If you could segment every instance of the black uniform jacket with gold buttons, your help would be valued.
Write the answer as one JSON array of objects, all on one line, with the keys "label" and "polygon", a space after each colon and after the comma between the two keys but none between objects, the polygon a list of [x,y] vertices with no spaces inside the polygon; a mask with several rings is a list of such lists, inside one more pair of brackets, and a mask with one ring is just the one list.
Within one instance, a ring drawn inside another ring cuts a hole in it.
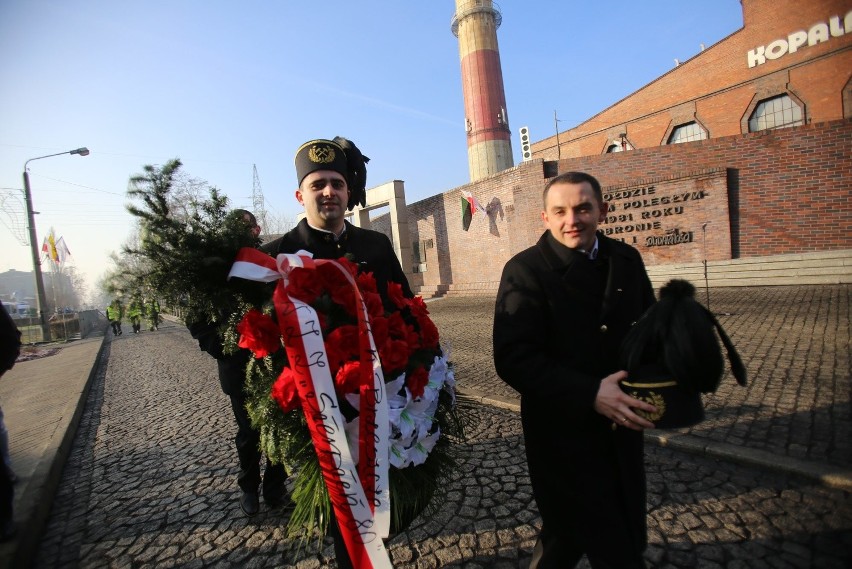
[{"label": "black uniform jacket with gold buttons", "polygon": [[301,249],[312,253],[314,259],[336,259],[347,256],[359,265],[360,272],[372,272],[376,280],[377,288],[383,299],[387,298],[387,282],[392,281],[401,285],[405,296],[413,297],[409,284],[388,237],[380,232],[359,228],[347,222],[345,230],[338,240],[330,233],[311,228],[307,223],[306,219],[302,219],[293,229],[279,238],[261,246],[261,250],[273,256],[283,253],[295,253]]},{"label": "black uniform jacket with gold buttons", "polygon": [[[645,490],[641,433],[624,428],[612,429],[611,421],[594,411],[593,404],[602,378],[618,370],[618,349],[628,329],[656,299],[640,255],[633,247],[598,234],[599,252],[596,261],[561,244],[546,231],[537,244],[517,254],[505,265],[495,305],[493,350],[497,374],[521,394],[522,421],[532,485],[545,527],[576,540],[579,548],[611,547],[619,543],[631,543],[637,551],[645,547]],[[613,532],[623,539],[605,540],[608,532]]]}]

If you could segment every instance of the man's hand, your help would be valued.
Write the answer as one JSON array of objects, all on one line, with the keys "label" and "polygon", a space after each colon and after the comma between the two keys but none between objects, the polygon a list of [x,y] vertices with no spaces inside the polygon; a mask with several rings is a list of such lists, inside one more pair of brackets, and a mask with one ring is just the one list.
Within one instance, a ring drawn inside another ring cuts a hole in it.
[{"label": "man's hand", "polygon": [[626,371],[619,371],[604,378],[601,383],[593,405],[595,411],[613,421],[614,425],[628,428],[639,431],[645,428],[654,428],[653,423],[635,413],[634,408],[650,412],[657,412],[656,407],[638,399],[631,397],[622,391],[618,384],[622,380],[626,379],[628,375]]}]

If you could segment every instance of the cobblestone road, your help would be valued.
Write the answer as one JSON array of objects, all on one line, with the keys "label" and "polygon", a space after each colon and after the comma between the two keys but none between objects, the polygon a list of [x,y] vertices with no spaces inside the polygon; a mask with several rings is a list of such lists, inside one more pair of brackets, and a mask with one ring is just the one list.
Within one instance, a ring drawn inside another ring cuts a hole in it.
[{"label": "cobblestone road", "polygon": [[[771,452],[777,455],[849,467],[852,463],[852,374],[850,370],[850,286],[840,285],[820,287],[762,287],[713,289],[709,305],[736,346],[748,371],[749,386],[740,388],[728,371],[716,393],[704,396],[707,420],[681,432],[715,441]],[[494,299],[485,297],[443,299],[429,305],[443,338],[451,339],[452,358],[465,387],[485,393],[512,398],[518,395],[510,386],[496,379],[491,342]],[[705,293],[699,290],[696,297],[706,305]]]},{"label": "cobblestone road", "polygon": [[[259,516],[245,518],[238,507],[232,419],[227,398],[220,391],[213,360],[198,350],[183,327],[171,324],[155,332],[111,338],[91,393],[39,550],[37,568],[70,567],[335,567],[330,544],[302,546],[284,536],[289,510],[262,507]],[[821,486],[805,479],[647,445],[649,485],[649,568],[774,568],[797,567],[846,568],[852,561],[852,506],[848,492]],[[738,440],[772,450],[849,464],[848,431],[830,432],[832,425],[848,428],[848,327],[845,349],[830,337],[832,330],[815,330],[807,313],[778,319],[759,303],[734,293],[714,295],[713,311],[733,313],[722,321],[740,347],[755,383],[739,393],[733,384],[709,400],[713,434],[728,442]],[[469,407],[473,425],[461,452],[460,466],[437,513],[428,520],[420,518],[388,544],[396,568],[479,567],[526,568],[540,523],[529,485],[518,414],[482,404]],[[459,385],[494,391],[502,388],[490,363],[490,309],[482,316],[489,299],[447,299],[429,305],[444,337],[452,341]],[[801,421],[787,399],[812,393],[814,411],[810,416],[809,439],[798,440],[793,432]],[[729,410],[737,405],[750,405],[761,412],[754,422],[767,422],[760,435],[739,429]],[[796,374],[812,377],[797,393],[787,394],[782,381]],[[812,350],[820,343],[828,348],[818,361],[788,354],[788,349]],[[845,405],[819,383],[824,381],[846,382]],[[833,289],[835,305],[846,302],[844,321],[835,326],[848,326],[848,289]],[[769,305],[792,303],[796,294],[767,297]],[[761,315],[762,337],[748,333],[755,314]],[[773,405],[764,406],[762,392],[778,399]],[[464,311],[480,303],[475,318]]]}]

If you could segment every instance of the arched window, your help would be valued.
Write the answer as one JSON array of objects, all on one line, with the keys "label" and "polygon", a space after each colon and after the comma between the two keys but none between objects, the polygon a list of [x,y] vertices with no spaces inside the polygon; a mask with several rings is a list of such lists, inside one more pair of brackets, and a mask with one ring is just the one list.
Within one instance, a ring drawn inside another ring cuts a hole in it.
[{"label": "arched window", "polygon": [[625,151],[633,149],[632,145],[628,142],[624,136],[620,137],[620,138],[612,140],[606,149],[606,153],[612,153]]},{"label": "arched window", "polygon": [[669,138],[668,144],[674,144],[707,139],[707,132],[697,123],[695,121],[678,126],[673,129],[672,133]]},{"label": "arched window", "polygon": [[749,119],[749,132],[754,132],[771,129],[798,126],[804,124],[802,109],[792,98],[785,94],[783,95],[761,101],[756,107]]}]

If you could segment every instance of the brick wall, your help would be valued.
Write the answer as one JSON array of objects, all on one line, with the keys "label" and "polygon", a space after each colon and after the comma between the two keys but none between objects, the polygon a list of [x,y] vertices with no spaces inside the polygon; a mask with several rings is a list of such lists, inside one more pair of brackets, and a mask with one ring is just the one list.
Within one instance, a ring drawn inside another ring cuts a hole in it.
[{"label": "brick wall", "polygon": [[[623,132],[632,148],[647,148],[665,144],[672,127],[695,120],[702,125],[711,139],[748,132],[747,119],[760,100],[787,93],[802,107],[805,121],[816,123],[852,117],[852,52],[852,30],[845,29],[845,17],[852,8],[848,0],[743,0],[744,27],[677,66],[642,88],[574,128],[559,134],[559,152],[556,146],[556,136],[532,143],[533,157],[545,160],[599,154]],[[747,53],[758,48],[766,48],[778,40],[788,41],[791,33],[810,30],[816,24],[828,25],[831,17],[839,17],[839,25],[845,33],[811,45],[807,43],[778,57],[750,67]]]},{"label": "brick wall", "polygon": [[[454,291],[494,290],[507,259],[535,242],[544,230],[540,220],[541,194],[546,179],[561,171],[578,170],[589,172],[600,180],[606,191],[655,184],[669,192],[699,184],[716,196],[727,191],[727,203],[710,202],[684,213],[679,224],[698,230],[707,219],[711,222],[706,231],[708,258],[748,258],[780,254],[852,249],[852,119],[718,138],[683,144],[640,149],[627,152],[565,159],[558,163],[532,160],[496,175],[408,205],[411,241],[432,240],[433,248],[426,250],[426,271],[411,276],[413,287],[450,285]],[[461,190],[471,191],[489,212],[476,212],[468,232],[463,231],[461,218]],[[660,259],[659,249],[651,254],[639,244],[639,248],[649,265],[674,261],[670,251]],[[694,260],[695,248],[682,260]],[[730,242],[719,242],[720,235]]]}]

